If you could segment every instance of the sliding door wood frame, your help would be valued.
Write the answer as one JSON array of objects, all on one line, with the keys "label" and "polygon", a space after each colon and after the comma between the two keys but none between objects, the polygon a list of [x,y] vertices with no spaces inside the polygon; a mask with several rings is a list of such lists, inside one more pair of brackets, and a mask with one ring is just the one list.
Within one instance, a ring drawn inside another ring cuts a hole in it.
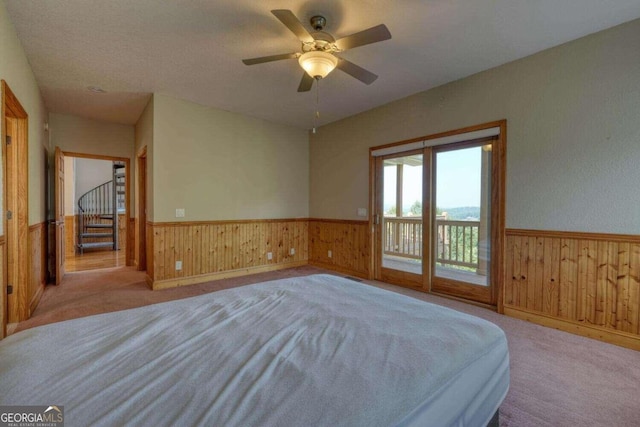
[{"label": "sliding door wood frame", "polygon": [[[432,292],[455,296],[480,302],[491,305],[495,305],[494,286],[490,286],[472,285],[458,280],[436,276],[435,269],[432,270],[430,280]],[[437,167],[436,154],[471,148],[480,147],[489,143],[494,144],[498,137],[489,137],[443,145],[433,147],[433,163],[435,167],[432,171],[432,181],[434,188],[437,184]],[[432,249],[430,255],[430,265],[434,266],[436,262],[437,253]],[[490,236],[491,243],[490,259],[493,266],[494,252],[494,245],[492,240],[493,236]],[[490,224],[493,225],[495,219],[493,205],[490,214]],[[436,215],[435,209],[431,214],[431,223],[435,225]],[[489,272],[489,279],[493,281],[493,269],[491,268]],[[432,198],[438,197],[436,193],[432,191]],[[493,181],[490,190],[493,196]],[[493,170],[493,158],[491,164],[491,173]],[[430,242],[432,248],[435,242]]]},{"label": "sliding door wood frame", "polygon": [[[422,274],[419,275],[398,270],[389,269],[382,266],[383,250],[383,245],[379,243],[383,235],[383,224],[384,220],[383,205],[383,189],[384,185],[383,180],[383,162],[388,159],[396,158],[415,155],[423,155],[423,172],[422,176],[423,198],[423,204],[426,184],[429,180],[429,175],[428,170],[424,166],[424,149],[415,149],[409,151],[381,156],[374,159],[375,169],[374,176],[376,181],[375,186],[376,191],[374,205],[374,233],[376,239],[374,247],[375,269],[375,277],[386,282],[399,284],[403,286],[419,290],[423,290],[425,286],[425,268],[428,268],[424,261],[425,255],[429,253],[424,251],[430,247],[425,245],[424,237],[422,248],[423,257],[422,262]],[[424,220],[424,207],[422,220],[423,228],[423,235],[430,235],[429,230],[425,231],[425,225],[428,227]],[[402,206],[396,206],[396,209],[402,209]]]},{"label": "sliding door wood frame", "polygon": [[[492,139],[492,159],[491,180],[492,184],[491,199],[491,267],[490,271],[491,289],[488,304],[496,307],[499,313],[503,313],[503,281],[505,240],[506,161],[507,120],[500,120],[482,124],[378,146],[370,148],[370,206],[371,210],[370,221],[372,233],[372,253],[374,278],[383,278],[379,258],[380,244],[381,220],[376,222],[378,211],[377,201],[382,195],[379,179],[376,174],[378,158],[373,156],[373,151],[423,141],[427,143],[431,140],[499,127],[500,134]],[[435,212],[431,205],[431,188],[433,184],[431,180],[432,162],[434,147],[426,147],[420,150],[424,155],[423,159],[424,165],[423,171],[430,170],[429,176],[423,183],[423,230],[428,230],[423,239],[423,254],[427,254],[431,257],[431,231],[430,227],[433,219],[429,220],[427,225],[424,221],[425,212]],[[421,291],[426,292],[433,292],[431,288],[431,258],[425,264],[423,255],[423,272],[424,282]],[[393,282],[407,287],[407,283]],[[391,156],[398,157],[405,153],[399,153]],[[465,142],[460,142],[455,145],[459,147]]]}]

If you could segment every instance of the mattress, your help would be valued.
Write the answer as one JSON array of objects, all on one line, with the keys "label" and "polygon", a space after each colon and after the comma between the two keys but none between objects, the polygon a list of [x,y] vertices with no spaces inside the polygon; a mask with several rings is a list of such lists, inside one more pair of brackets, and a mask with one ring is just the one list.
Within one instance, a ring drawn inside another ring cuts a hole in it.
[{"label": "mattress", "polygon": [[62,322],[19,332],[0,342],[0,405],[64,405],[66,426],[149,425],[268,426],[486,426],[509,390],[509,365],[507,343],[503,331],[490,322],[409,297],[331,275],[316,275],[245,286],[180,300]]}]

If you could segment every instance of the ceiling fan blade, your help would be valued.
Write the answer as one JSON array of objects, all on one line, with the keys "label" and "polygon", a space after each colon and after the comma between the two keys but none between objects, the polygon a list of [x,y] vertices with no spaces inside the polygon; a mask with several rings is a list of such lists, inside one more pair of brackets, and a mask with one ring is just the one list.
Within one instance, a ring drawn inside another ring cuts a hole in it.
[{"label": "ceiling fan blade", "polygon": [[291,31],[303,42],[313,43],[314,39],[309,33],[298,19],[290,10],[279,9],[277,10],[273,10],[270,12],[274,15]]},{"label": "ceiling fan blade", "polygon": [[388,29],[384,24],[380,24],[380,25],[373,27],[340,39],[335,42],[336,46],[341,50],[346,50],[365,45],[391,39],[391,35]]},{"label": "ceiling fan blade", "polygon": [[309,91],[312,87],[313,83],[315,79],[305,72],[304,72],[300,83],[298,88],[298,92],[305,92]]},{"label": "ceiling fan blade", "polygon": [[267,56],[241,60],[246,65],[252,65],[269,62],[281,60],[297,58],[299,54],[297,53],[289,53],[287,54],[283,54]]},{"label": "ceiling fan blade", "polygon": [[343,58],[339,58],[337,68],[346,73],[368,85],[374,82],[378,77],[377,75]]}]

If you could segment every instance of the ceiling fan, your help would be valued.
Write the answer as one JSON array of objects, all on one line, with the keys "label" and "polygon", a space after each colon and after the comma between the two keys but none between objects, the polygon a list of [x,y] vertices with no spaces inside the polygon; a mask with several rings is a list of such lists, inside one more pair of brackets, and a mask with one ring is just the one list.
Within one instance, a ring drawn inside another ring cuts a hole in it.
[{"label": "ceiling fan", "polygon": [[335,40],[333,36],[323,30],[326,24],[326,19],[322,16],[313,16],[310,20],[311,27],[316,31],[310,33],[290,10],[279,9],[271,11],[285,26],[299,38],[302,44],[301,52],[296,52],[242,60],[245,65],[252,65],[280,60],[297,58],[305,72],[298,88],[298,92],[305,92],[311,89],[314,79],[320,79],[326,77],[335,67],[368,85],[374,82],[379,76],[335,54],[357,47],[390,39],[391,35],[387,27],[383,24],[378,25],[354,34]]}]

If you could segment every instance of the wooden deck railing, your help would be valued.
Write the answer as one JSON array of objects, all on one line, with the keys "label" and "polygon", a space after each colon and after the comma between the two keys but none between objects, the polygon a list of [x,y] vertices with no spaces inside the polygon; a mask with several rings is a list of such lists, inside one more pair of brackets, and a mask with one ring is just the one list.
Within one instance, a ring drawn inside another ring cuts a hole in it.
[{"label": "wooden deck railing", "polygon": [[[436,253],[436,262],[440,264],[467,268],[478,270],[479,266],[478,250],[480,221],[461,221],[437,219],[435,230],[438,241]],[[422,259],[422,219],[409,217],[384,217],[385,238],[384,243],[384,254],[413,259]]]},{"label": "wooden deck railing", "polygon": [[384,217],[385,236],[384,249],[384,254],[416,259],[422,259],[422,218],[400,217]]}]

